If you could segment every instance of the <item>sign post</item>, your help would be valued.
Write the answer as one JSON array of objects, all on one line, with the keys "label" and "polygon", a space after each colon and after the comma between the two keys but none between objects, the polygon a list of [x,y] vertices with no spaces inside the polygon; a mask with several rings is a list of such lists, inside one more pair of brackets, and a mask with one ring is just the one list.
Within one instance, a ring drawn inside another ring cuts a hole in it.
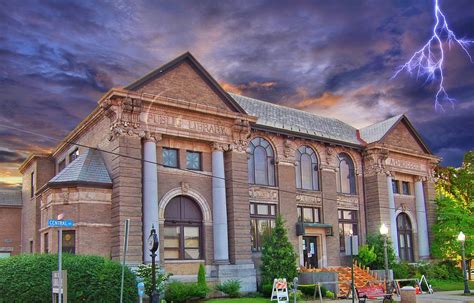
[{"label": "sign post", "polygon": [[[64,216],[62,213],[57,216],[57,220],[52,219],[48,220],[48,227],[54,227],[58,228],[58,266],[57,277],[58,283],[57,287],[58,299],[58,303],[63,303],[63,294],[64,296],[64,302],[67,302],[67,293],[64,292],[67,291],[67,287],[63,285],[63,279],[62,274],[63,276],[62,265],[62,227],[73,227],[75,223],[71,220],[63,220]],[[55,276],[53,271],[53,303],[54,301],[54,292],[55,294],[54,280]]]}]

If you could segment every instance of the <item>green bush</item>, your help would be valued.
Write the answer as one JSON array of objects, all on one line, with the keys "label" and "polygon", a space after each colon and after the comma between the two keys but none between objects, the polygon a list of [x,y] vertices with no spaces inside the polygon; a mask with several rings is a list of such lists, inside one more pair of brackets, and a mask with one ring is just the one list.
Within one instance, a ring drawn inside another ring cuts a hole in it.
[{"label": "green bush", "polygon": [[[307,284],[305,285],[299,285],[298,288],[304,295],[309,296],[313,296],[315,292],[315,290],[316,284]],[[325,287],[321,286],[321,291],[322,297],[325,297],[328,290]],[[316,290],[316,296],[318,297],[319,295]]]},{"label": "green bush", "polygon": [[271,296],[272,292],[273,284],[271,283],[264,283],[266,284],[262,284],[260,288],[260,291],[264,297],[268,297]]},{"label": "green bush", "polygon": [[[299,290],[297,290],[296,293],[296,300],[297,302],[302,301],[303,297],[303,293]],[[290,302],[294,302],[295,300],[294,301],[295,292],[294,294],[293,290],[289,290],[289,300]]]},{"label": "green bush", "polygon": [[281,215],[278,215],[276,219],[275,226],[271,231],[269,236],[265,239],[262,250],[261,261],[262,261],[261,268],[261,278],[263,284],[272,284],[275,278],[286,278],[287,281],[291,281],[298,275],[296,261],[296,254],[293,245],[288,241],[287,230],[284,224],[284,221]]},{"label": "green bush", "polygon": [[404,262],[399,263],[392,266],[394,273],[395,279],[414,278],[420,278],[423,274],[430,281],[431,279],[442,280],[459,281],[463,280],[461,268],[457,267],[455,262],[447,260],[447,261],[428,263],[411,264]]},{"label": "green bush", "polygon": [[199,266],[198,274],[197,279],[197,284],[201,289],[206,290],[206,294],[208,293],[210,289],[209,288],[207,285],[206,280],[206,273],[204,265],[201,263]]},{"label": "green bush", "polygon": [[[376,256],[375,260],[365,265],[370,267],[372,269],[385,269],[384,262],[385,259],[384,254],[384,236],[377,234],[372,234],[367,236],[367,247],[373,248],[373,252],[374,252]],[[396,259],[391,240],[387,238],[387,256],[390,269],[394,263],[395,264]]]},{"label": "green bush", "polygon": [[[24,254],[0,260],[0,302],[52,302],[51,287],[51,272],[57,270],[57,255],[47,254],[28,255]],[[98,256],[84,256],[63,254],[63,269],[67,270],[68,292],[68,302],[117,302],[120,298],[121,264]],[[124,282],[124,302],[135,302],[137,298],[137,293],[135,276],[130,269],[126,268]]]},{"label": "green bush", "polygon": [[[136,274],[138,277],[142,278],[145,286],[145,293],[149,296],[151,296],[152,290],[152,265],[147,265],[141,264],[143,265],[139,265]],[[165,285],[169,278],[173,274],[166,273],[157,266],[155,274],[156,280],[156,289],[158,294],[164,293]]]},{"label": "green bush", "polygon": [[178,281],[172,281],[166,286],[165,295],[165,299],[167,302],[182,303],[187,301],[193,299],[205,298],[207,294],[208,290],[200,287],[195,283],[185,283]]},{"label": "green bush", "polygon": [[335,294],[332,292],[328,290],[326,294],[326,297],[330,299],[335,299]]},{"label": "green bush", "polygon": [[216,289],[227,295],[232,298],[236,298],[240,296],[240,292],[241,284],[240,280],[238,280],[230,279],[220,284],[216,285]]},{"label": "green bush", "polygon": [[365,267],[369,266],[374,262],[375,262],[377,258],[377,254],[375,252],[375,248],[372,246],[367,245],[364,245],[360,246],[358,254],[356,258],[358,262],[361,267]]}]

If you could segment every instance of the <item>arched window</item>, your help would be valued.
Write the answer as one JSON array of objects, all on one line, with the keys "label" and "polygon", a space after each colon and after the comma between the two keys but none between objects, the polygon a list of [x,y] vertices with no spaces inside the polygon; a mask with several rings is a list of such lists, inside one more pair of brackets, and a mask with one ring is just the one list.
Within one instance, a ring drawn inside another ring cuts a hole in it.
[{"label": "arched window", "polygon": [[274,153],[273,149],[271,145],[268,141],[262,138],[259,137],[252,139],[249,145],[248,172],[249,184],[267,185],[274,186],[275,184],[275,168]]},{"label": "arched window", "polygon": [[355,174],[354,165],[350,157],[346,154],[343,153],[338,155],[339,165],[339,169],[337,175],[337,188],[339,193],[355,194],[356,192]]},{"label": "arched window", "polygon": [[398,245],[399,255],[401,260],[413,262],[414,260],[413,250],[412,231],[412,226],[409,217],[406,213],[402,212],[397,217],[397,221]]},{"label": "arched window", "polygon": [[164,259],[202,259],[202,214],[198,204],[190,198],[185,196],[177,196],[169,202],[165,209],[164,245]]},{"label": "arched window", "polygon": [[318,160],[315,153],[313,149],[307,146],[301,146],[296,152],[296,159],[297,163],[296,168],[296,187],[300,189],[315,190],[319,190],[318,165]]}]

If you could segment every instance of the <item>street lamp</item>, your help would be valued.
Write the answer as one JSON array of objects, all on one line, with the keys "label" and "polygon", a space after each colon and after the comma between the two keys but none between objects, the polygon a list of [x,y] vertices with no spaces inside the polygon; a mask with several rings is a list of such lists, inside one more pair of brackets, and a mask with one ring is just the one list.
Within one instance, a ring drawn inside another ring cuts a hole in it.
[{"label": "street lamp", "polygon": [[355,294],[354,275],[354,266],[353,249],[353,229],[349,230],[350,241],[350,245],[351,263],[351,285],[352,303],[356,302],[355,301]]},{"label": "street lamp", "polygon": [[156,289],[156,270],[155,259],[157,255],[156,252],[158,250],[159,244],[158,236],[157,235],[153,225],[148,240],[148,249],[150,250],[152,259],[152,288],[151,299],[151,303],[158,303],[158,295]]},{"label": "street lamp", "polygon": [[461,231],[458,236],[457,239],[460,243],[461,241],[462,257],[462,266],[464,281],[464,294],[469,294],[470,292],[468,285],[467,274],[465,256],[465,234]]},{"label": "street lamp", "polygon": [[384,240],[384,253],[385,271],[386,285],[386,289],[387,293],[390,293],[389,271],[388,260],[387,243],[388,229],[386,225],[384,224],[383,224],[382,225],[380,228],[380,234],[383,236]]}]

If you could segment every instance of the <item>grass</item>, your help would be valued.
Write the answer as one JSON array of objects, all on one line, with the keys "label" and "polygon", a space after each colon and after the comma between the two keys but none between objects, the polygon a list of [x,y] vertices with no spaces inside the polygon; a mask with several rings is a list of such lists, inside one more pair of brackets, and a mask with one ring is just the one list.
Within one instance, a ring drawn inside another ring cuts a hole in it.
[{"label": "grass", "polygon": [[[434,291],[447,291],[458,290],[462,290],[464,289],[464,285],[463,281],[458,281],[440,280],[432,279],[428,281],[431,284]],[[474,290],[474,281],[469,281],[469,288],[472,290],[470,291]]]},{"label": "grass", "polygon": [[271,302],[270,299],[258,297],[254,297],[256,298],[245,298],[225,299],[212,299],[205,302],[208,303],[206,302],[218,303],[227,303],[231,302],[236,303],[267,303]]}]

